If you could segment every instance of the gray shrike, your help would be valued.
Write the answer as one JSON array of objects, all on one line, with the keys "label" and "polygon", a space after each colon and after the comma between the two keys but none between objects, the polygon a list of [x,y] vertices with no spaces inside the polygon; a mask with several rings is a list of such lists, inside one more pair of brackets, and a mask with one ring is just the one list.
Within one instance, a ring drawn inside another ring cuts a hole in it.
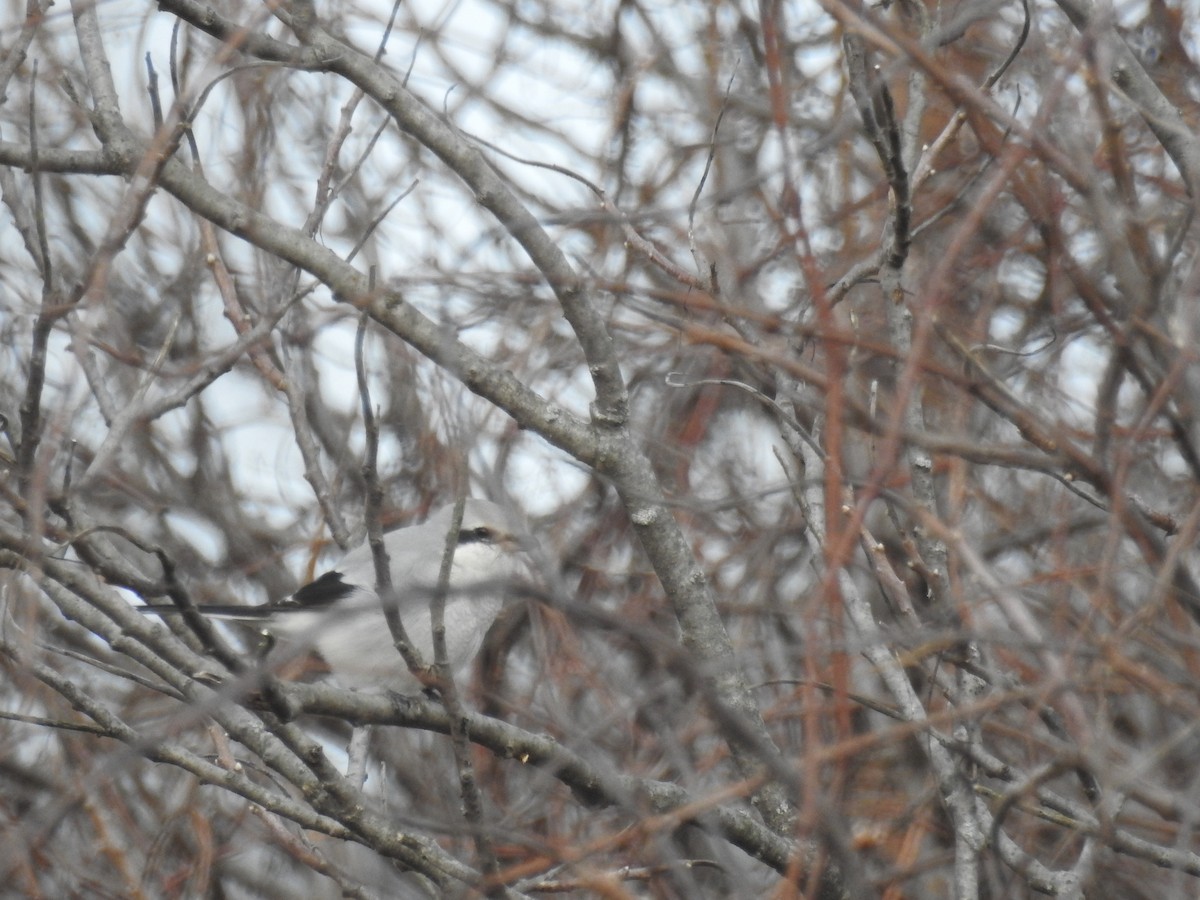
[{"label": "gray shrike", "polygon": [[[254,607],[200,606],[198,612],[222,618],[264,622],[266,630],[292,648],[314,648],[324,659],[340,684],[348,687],[416,691],[422,687],[396,649],[376,589],[374,558],[368,543],[349,553],[336,568],[301,588],[284,601]],[[444,608],[447,661],[451,674],[462,674],[479,650],[485,635],[500,612],[513,579],[523,570],[520,557],[522,528],[505,509],[487,500],[467,499],[456,540]],[[436,591],[454,511],[454,504],[437,509],[424,523],[390,532],[382,538],[388,555],[394,601],[410,643],[427,666],[434,661],[431,605]],[[178,613],[178,607],[158,604],[136,607],[149,614]]]}]

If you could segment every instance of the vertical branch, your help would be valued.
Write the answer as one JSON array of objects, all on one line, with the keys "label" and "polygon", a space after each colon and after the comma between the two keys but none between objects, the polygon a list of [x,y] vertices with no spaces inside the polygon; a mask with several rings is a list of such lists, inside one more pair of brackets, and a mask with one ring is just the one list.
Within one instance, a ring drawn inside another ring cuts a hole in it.
[{"label": "vertical branch", "polygon": [[[868,63],[863,38],[848,30],[843,39],[850,87],[863,122],[864,129],[879,159],[889,185],[889,211],[883,236],[889,244],[879,275],[891,338],[898,360],[904,361],[907,376],[915,366],[912,318],[905,300],[902,278],[911,238],[911,196],[898,123],[890,90]],[[979,895],[979,856],[982,849],[981,825],[969,782],[951,756],[931,749],[930,760],[941,781],[946,809],[955,823],[955,874],[956,896],[967,898]],[[948,594],[948,551],[943,541],[917,522],[905,530],[914,542],[932,606],[941,615],[956,614]],[[903,391],[909,378],[901,381],[883,456],[877,462],[873,488],[884,483],[901,447],[900,432],[920,433],[926,426],[921,397]],[[916,509],[936,519],[938,508],[932,456],[926,449],[911,444],[903,447]],[[959,670],[957,701],[965,704],[977,699],[986,687],[978,677],[964,670]],[[978,729],[965,722],[956,727],[956,737],[968,744],[979,740]],[[980,652],[973,642],[963,646],[965,658],[978,665]],[[927,335],[930,316],[921,319]],[[859,629],[866,625],[859,617]]]},{"label": "vertical branch", "polygon": [[886,264],[897,271],[904,265],[911,240],[911,202],[908,175],[904,160],[900,129],[891,93],[886,84],[869,65],[863,39],[848,29],[842,38],[848,75],[848,85],[857,105],[865,132],[875,149],[889,186],[890,215],[888,221],[890,244]]},{"label": "vertical branch", "polygon": [[[790,101],[784,64],[782,4],[765,0],[760,5],[764,51],[764,63],[769,87],[771,122],[782,148],[784,178],[782,204],[783,237],[795,250],[802,274],[816,312],[818,330],[827,336],[836,333],[834,312],[807,230],[790,131]],[[823,347],[828,376],[820,434],[822,452],[804,462],[821,460],[811,472],[821,474],[820,502],[808,508],[824,512],[818,528],[828,536],[841,534],[844,522],[843,473],[845,390],[845,351],[839,341],[826,341]],[[849,667],[844,651],[843,608],[840,573],[843,557],[829,553],[826,545],[823,562],[826,566],[819,593],[825,608],[826,634],[819,634],[819,615],[805,615],[804,626],[811,646],[829,645],[832,649],[825,660],[815,653],[804,655],[808,681],[818,682],[822,665],[828,665],[835,686],[833,718],[837,740],[849,736],[852,731],[848,701]],[[807,753],[801,800],[802,822],[811,829],[820,820],[821,794],[818,786],[829,780],[820,770],[817,752]],[[811,873],[806,887],[822,898],[846,896],[845,862],[828,857],[820,874]],[[807,689],[806,731],[813,741],[826,730],[819,719],[822,705],[812,691]],[[833,794],[839,794],[845,782],[845,766],[832,767]],[[834,822],[824,832],[838,837],[826,842],[832,850],[844,842]]]},{"label": "vertical branch", "polygon": [[68,310],[53,287],[53,264],[48,245],[42,175],[40,163],[37,118],[37,65],[36,60],[33,67],[28,115],[30,143],[31,175],[34,191],[34,221],[37,241],[35,257],[42,281],[42,293],[40,309],[33,328],[26,386],[19,408],[20,435],[16,453],[19,492],[25,503],[23,509],[27,532],[31,539],[31,547],[40,544],[34,538],[42,532],[45,479],[36,477],[36,459],[44,425],[42,406],[49,337],[54,324]]},{"label": "vertical branch", "polygon": [[382,526],[382,505],[383,491],[378,477],[377,460],[379,437],[378,424],[372,407],[363,353],[368,317],[365,311],[360,315],[355,344],[355,367],[364,424],[366,445],[362,471],[366,487],[365,510],[367,538],[373,556],[376,584],[376,592],[396,648],[411,671],[419,677],[425,665],[410,641],[399,613],[399,605],[401,598],[397,597],[392,583],[389,556],[383,541]]},{"label": "vertical branch", "polygon": [[[485,827],[482,796],[471,757],[470,739],[466,729],[467,717],[453,675],[449,670],[446,640],[445,607],[450,588],[450,578],[462,523],[466,499],[464,488],[457,497],[445,539],[437,587],[431,602],[431,624],[437,687],[443,704],[449,717],[451,743],[457,771],[464,818],[471,830],[475,844],[478,866],[485,877],[495,875],[500,869]],[[490,884],[487,891],[489,896],[498,896],[503,892],[500,884]]]},{"label": "vertical branch", "polygon": [[[869,66],[863,39],[848,29],[843,38],[850,90],[856,101],[866,134],[875,149],[889,183],[889,215],[885,232],[889,245],[879,276],[892,340],[898,360],[911,361],[913,357],[912,318],[905,303],[902,276],[911,238],[911,202],[898,125],[890,92]],[[925,569],[931,597],[941,609],[945,606],[946,550],[940,542],[929,539],[919,528],[913,534]],[[918,505],[934,514],[937,510],[932,456],[922,448],[911,446],[906,450],[911,481]],[[913,433],[918,433],[925,428],[919,397],[893,411],[893,421]],[[898,446],[898,433],[894,428],[886,443],[887,449],[878,462],[874,485],[884,482]]]}]

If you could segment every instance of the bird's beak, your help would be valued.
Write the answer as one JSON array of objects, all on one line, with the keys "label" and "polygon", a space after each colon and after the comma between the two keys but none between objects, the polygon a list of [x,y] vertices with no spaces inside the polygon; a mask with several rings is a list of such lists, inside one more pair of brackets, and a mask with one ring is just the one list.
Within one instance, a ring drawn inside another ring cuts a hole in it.
[{"label": "bird's beak", "polygon": [[506,534],[500,539],[499,544],[505,552],[514,553],[526,551],[533,547],[533,543],[531,538],[510,534]]},{"label": "bird's beak", "polygon": [[501,533],[496,543],[503,552],[512,554],[521,553],[527,553],[536,549],[537,543],[531,534],[522,529],[509,532],[507,531]]}]

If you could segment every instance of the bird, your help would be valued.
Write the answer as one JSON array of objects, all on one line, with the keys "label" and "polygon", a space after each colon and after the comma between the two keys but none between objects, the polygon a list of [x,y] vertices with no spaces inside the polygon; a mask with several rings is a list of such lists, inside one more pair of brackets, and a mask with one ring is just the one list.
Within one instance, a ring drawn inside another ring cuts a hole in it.
[{"label": "bird", "polygon": [[[265,623],[264,630],[290,652],[313,648],[325,661],[338,685],[358,689],[385,689],[410,694],[425,687],[410,670],[395,645],[376,586],[374,554],[369,544],[361,545],[330,570],[279,602],[253,606],[197,606],[196,610],[212,617]],[[508,591],[523,569],[524,530],[510,511],[488,500],[466,499],[454,547],[443,612],[448,670],[457,678],[465,672],[479,650],[486,633],[503,608]],[[455,507],[452,503],[433,512],[424,523],[384,534],[392,588],[389,601],[394,603],[411,646],[426,666],[434,662],[432,602],[435,596]],[[160,615],[180,612],[173,604],[148,604],[136,607],[141,612]]]}]

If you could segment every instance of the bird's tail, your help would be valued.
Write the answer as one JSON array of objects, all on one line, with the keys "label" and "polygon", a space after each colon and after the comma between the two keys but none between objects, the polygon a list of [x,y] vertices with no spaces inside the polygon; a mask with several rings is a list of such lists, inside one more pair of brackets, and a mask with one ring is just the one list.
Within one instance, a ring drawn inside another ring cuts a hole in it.
[{"label": "bird's tail", "polygon": [[261,621],[269,618],[281,610],[273,605],[245,606],[230,604],[220,604],[196,606],[186,608],[173,604],[156,603],[133,606],[135,610],[143,614],[163,617],[183,614],[194,611],[208,618],[239,621]]}]

